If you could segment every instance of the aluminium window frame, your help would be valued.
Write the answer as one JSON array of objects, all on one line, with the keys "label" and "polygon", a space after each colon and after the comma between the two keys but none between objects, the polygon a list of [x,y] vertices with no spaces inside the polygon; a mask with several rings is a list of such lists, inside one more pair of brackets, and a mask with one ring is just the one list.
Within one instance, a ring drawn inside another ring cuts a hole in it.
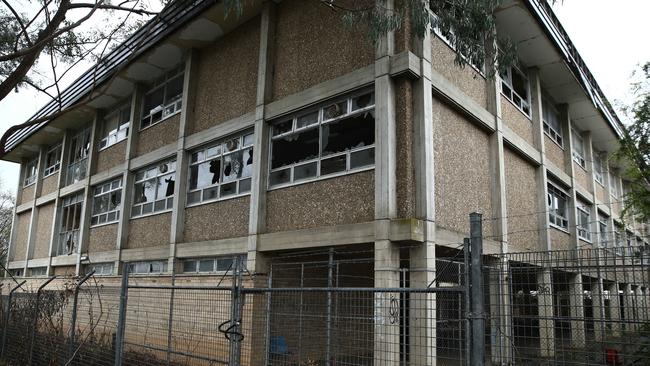
[{"label": "aluminium window frame", "polygon": [[[101,129],[102,131],[98,146],[98,151],[103,151],[127,139],[131,123],[131,101],[129,100],[120,104],[111,112],[102,118]],[[116,115],[118,119],[116,130],[106,131],[108,120],[115,117]],[[125,110],[128,110],[128,120],[124,122],[119,118]],[[111,141],[112,136],[115,136],[115,140]]]},{"label": "aluminium window frame", "polygon": [[[578,238],[584,241],[591,243],[592,238],[591,231],[591,214],[589,209],[586,205],[582,204],[577,206],[577,222],[576,229],[577,227]],[[584,223],[582,214],[586,217],[586,221]]]},{"label": "aluminium window frame", "polygon": [[[356,173],[375,169],[376,155],[372,164],[358,167],[351,169],[351,154],[372,149],[374,157],[376,142],[372,144],[326,155],[322,155],[323,145],[323,126],[366,113],[374,113],[376,104],[374,90],[365,88],[348,94],[344,97],[335,98],[319,104],[315,107],[308,107],[300,109],[288,116],[279,118],[271,122],[271,127],[269,135],[269,145],[267,179],[267,190],[279,189],[302,184]],[[273,140],[285,138],[289,136],[311,130],[318,129],[318,157],[286,165],[272,169],[273,147]],[[346,156],[346,167],[344,171],[321,175],[321,161],[336,158],[341,156]],[[294,168],[316,163],[316,175],[296,181],[294,177]],[[330,119],[325,119],[324,113],[325,109],[344,102],[347,104],[345,113]],[[271,184],[271,174],[285,170],[289,170],[289,181],[276,184]],[[370,94],[373,102],[365,107],[353,110],[353,99]],[[301,127],[297,125],[299,118],[315,113],[318,113],[317,122]],[[289,131],[277,135],[273,135],[273,128],[288,121],[292,123]]]},{"label": "aluminium window frame", "polygon": [[609,175],[609,192],[611,196],[619,200],[620,196],[619,184],[620,180],[619,177],[612,172],[610,170]]},{"label": "aluminium window frame", "polygon": [[[123,204],[122,189],[123,189],[122,176],[116,178],[96,185],[92,189],[92,201],[90,225],[90,228],[117,223],[120,218]],[[95,214],[95,199],[105,196],[108,196],[109,201],[112,194],[119,191],[120,193],[120,202],[116,205],[115,209]],[[115,218],[109,222],[108,218],[112,213],[115,213]],[[106,216],[106,221],[100,222],[101,216]],[[93,218],[97,218],[97,223],[93,223]],[[103,189],[108,185],[108,191]],[[117,183],[117,187],[114,188],[114,183]]]},{"label": "aluminium window frame", "polygon": [[[254,148],[254,131],[250,129],[246,129],[202,146],[191,151],[189,161],[187,172],[187,178],[186,207],[194,207],[204,204],[227,200],[245,196],[251,194],[252,184],[252,170],[250,175],[239,177],[225,183],[222,178],[225,157],[239,152],[243,153]],[[221,160],[219,175],[222,181],[193,189],[192,190],[190,185],[191,173],[191,168],[215,160]],[[234,194],[222,196],[222,186],[231,184],[235,183],[236,190]],[[226,144],[235,139],[239,140],[237,149],[225,151]],[[205,192],[212,189],[218,189],[218,194],[217,198],[204,198]],[[249,180],[249,187],[247,191],[241,192],[241,182]],[[208,150],[218,148],[219,152],[208,157]],[[190,196],[198,193],[200,200],[190,203],[192,200]],[[248,136],[252,136],[252,141],[247,144],[246,141]],[[197,160],[193,161],[194,154],[197,154]],[[203,158],[199,159],[198,157],[202,152]],[[254,160],[252,164],[256,163]]]},{"label": "aluminium window frame", "polygon": [[[228,273],[232,269],[238,257],[244,259],[245,259],[245,255],[233,255],[229,256],[199,257],[183,258],[182,260],[181,273],[184,275],[198,275],[221,274]],[[208,271],[201,270],[200,265],[202,261],[212,261],[212,270]],[[230,263],[227,269],[219,269],[219,261],[231,262]],[[192,262],[193,262],[194,270],[190,271],[186,270],[186,264]]]},{"label": "aluminium window frame", "polygon": [[[549,100],[549,98],[543,95],[542,98],[542,112],[543,130],[546,135],[561,148],[564,149],[564,137],[562,131],[562,122],[560,119],[560,115],[554,104]],[[554,115],[560,127],[559,131],[554,127],[552,126],[551,122],[547,121],[547,115],[551,115],[550,114]]]},{"label": "aluminium window frame", "polygon": [[[139,129],[141,131],[156,125],[181,112],[183,96],[185,92],[184,88],[181,89],[181,93],[174,99],[166,103],[165,102],[167,95],[167,88],[170,83],[179,76],[182,80],[184,86],[185,76],[184,62],[181,62],[180,66],[176,66],[169,71],[165,72],[163,76],[153,83],[148,91],[143,95],[141,103],[141,115],[139,121]],[[156,92],[162,88],[163,90],[162,104],[144,114],[145,112],[144,108],[146,97]],[[159,112],[161,113],[160,119],[154,122],[152,117]],[[144,125],[145,119],[148,119],[148,123]],[[169,107],[173,108],[173,111],[169,112]]]},{"label": "aluminium window frame", "polygon": [[[498,75],[501,82],[499,85],[501,94],[508,100],[523,114],[532,122],[531,93],[531,85],[527,75],[515,65],[512,65],[506,69],[506,74],[499,73]],[[512,79],[512,75],[513,71],[519,74],[526,82],[526,95],[524,98],[514,90]],[[517,97],[522,103],[525,102],[525,105],[520,105],[514,100],[513,95]],[[504,83],[511,93],[509,97],[504,90]],[[528,112],[523,109],[527,106]]]},{"label": "aluminium window frame", "polygon": [[23,183],[22,187],[25,188],[34,184],[35,184],[38,176],[38,157],[29,160],[25,165],[25,169],[24,176],[22,183]]},{"label": "aluminium window frame", "polygon": [[600,246],[606,248],[608,247],[609,241],[609,232],[608,230],[609,226],[608,221],[609,223],[609,217],[604,217],[599,214],[598,217],[599,233],[600,237],[599,235]]},{"label": "aluminium window frame", "polygon": [[[169,272],[168,260],[148,260],[144,261],[127,262],[129,275],[138,275],[140,276],[168,274]],[[140,268],[137,266],[148,266],[149,270],[147,272],[135,271]],[[160,266],[160,270],[154,272],[154,266]]]},{"label": "aluminium window frame", "polygon": [[[62,198],[61,211],[61,218],[58,224],[58,232],[57,243],[55,249],[55,256],[71,255],[79,251],[80,244],[79,246],[80,232],[83,218],[82,215],[84,208],[84,192],[81,191]],[[66,220],[65,223],[68,224],[69,220],[74,220],[71,222],[76,223],[75,219],[77,211],[79,212],[79,218],[78,227],[68,230],[63,230],[64,216]],[[64,248],[67,250],[62,250],[62,247],[67,239],[71,239],[73,246],[70,248]]]},{"label": "aluminium window frame", "polygon": [[[570,197],[568,193],[557,185],[549,181],[547,185],[547,206],[549,218],[550,226],[558,229],[562,231],[568,232],[568,225],[569,211]],[[564,209],[564,216],[557,214],[557,208],[553,208],[553,205],[557,199],[563,198],[565,202]],[[552,200],[554,196],[556,200]]]},{"label": "aluminium window frame", "polygon": [[594,180],[603,187],[604,187],[604,180],[603,161],[601,155],[600,156],[601,153],[594,150],[593,152],[594,162]]},{"label": "aluminium window frame", "polygon": [[45,277],[47,274],[47,266],[38,266],[40,267],[35,267],[29,268],[29,277]]},{"label": "aluminium window frame", "polygon": [[[83,129],[71,138],[68,163],[66,169],[65,186],[80,182],[88,176],[88,159],[90,155],[90,145],[91,129],[88,127]],[[80,147],[79,142],[87,144],[88,148]],[[81,156],[76,156],[75,152],[78,150],[82,152]],[[78,174],[72,174],[72,172],[77,172]],[[79,175],[82,171],[84,175]],[[75,149],[71,149],[74,145]]]},{"label": "aluminium window frame", "polygon": [[115,267],[114,262],[102,262],[100,263],[90,263],[85,266],[85,273],[88,274],[94,269],[95,271],[94,276],[109,276],[114,275],[114,269]]},{"label": "aluminium window frame", "polygon": [[[580,167],[586,170],[586,160],[585,158],[586,152],[584,139],[577,129],[571,127],[572,147],[572,157],[573,161],[577,163]],[[581,151],[576,150],[576,146],[581,146]]]},{"label": "aluminium window frame", "polygon": [[[166,159],[139,169],[135,173],[133,184],[132,201],[130,216],[130,219],[140,218],[172,211],[175,203],[174,196],[175,195],[167,196],[163,199],[156,199],[158,192],[158,179],[162,178],[173,173],[174,180],[176,177],[176,172],[178,168],[176,157]],[[144,202],[136,203],[136,188],[137,184],[156,179],[156,189],[154,193],[154,200],[151,202]],[[155,205],[157,202],[165,200],[165,208],[157,211],[155,209]],[[173,165],[174,169],[166,171],[163,173],[159,172],[162,165]],[[152,210],[146,213],[142,213],[144,206],[150,203],[152,204]],[[147,176],[146,173],[152,169],[156,169],[157,173],[153,176]],[[140,209],[138,214],[134,214],[136,206],[140,208]],[[142,178],[137,179],[137,176],[142,173]],[[175,179],[173,184],[176,184]]]},{"label": "aluminium window frame", "polygon": [[49,156],[54,153],[57,158],[54,164],[49,166],[45,167],[43,177],[43,179],[48,177],[56,173],[60,170],[62,159],[62,145],[63,144],[59,143],[48,149],[45,156],[45,164],[47,164]]}]

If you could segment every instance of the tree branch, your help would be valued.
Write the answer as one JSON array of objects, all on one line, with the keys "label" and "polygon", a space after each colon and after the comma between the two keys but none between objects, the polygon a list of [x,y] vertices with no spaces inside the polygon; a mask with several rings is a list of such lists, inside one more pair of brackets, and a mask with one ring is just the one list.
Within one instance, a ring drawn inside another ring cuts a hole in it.
[{"label": "tree branch", "polygon": [[150,11],[143,9],[139,9],[124,7],[120,5],[116,5],[104,4],[97,6],[95,4],[85,3],[75,3],[70,6],[70,9],[87,8],[94,8],[108,10],[112,10],[125,11],[136,14],[141,15],[156,15],[157,12]]},{"label": "tree branch", "polygon": [[[28,45],[32,44],[27,31],[27,28],[22,21],[21,17],[20,16],[9,3],[7,0],[2,0],[5,5],[7,6],[14,16],[19,24],[22,30],[22,34],[24,34],[24,36]],[[17,50],[17,41],[14,45],[14,50]],[[18,34],[16,38],[17,40],[19,39],[21,34]]]}]

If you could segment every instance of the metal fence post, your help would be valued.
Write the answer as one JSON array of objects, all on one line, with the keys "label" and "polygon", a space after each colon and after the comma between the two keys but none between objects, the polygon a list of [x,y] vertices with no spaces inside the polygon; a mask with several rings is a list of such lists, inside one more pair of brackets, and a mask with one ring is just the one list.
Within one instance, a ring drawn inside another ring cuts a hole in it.
[{"label": "metal fence post", "polygon": [[6,344],[7,340],[7,333],[9,326],[10,319],[11,303],[14,292],[24,284],[27,282],[24,279],[23,281],[10,290],[8,297],[7,305],[5,322],[3,330],[2,342],[2,346],[0,350],[0,359],[4,360]]},{"label": "metal fence post", "polygon": [[124,337],[126,314],[126,310],[128,295],[128,285],[129,267],[128,263],[124,263],[123,266],[120,299],[118,321],[116,332],[115,345],[115,353],[114,366],[122,366],[122,360]]},{"label": "metal fence post", "polygon": [[470,241],[471,245],[470,252],[470,275],[471,309],[469,314],[472,332],[471,337],[471,351],[470,358],[472,366],[479,366],[484,365],[485,353],[485,324],[484,301],[484,290],[482,274],[482,256],[483,252],[482,243],[482,214],[478,213],[470,213]]},{"label": "metal fence post", "polygon": [[40,298],[42,291],[50,282],[54,280],[58,276],[53,276],[48,279],[38,288],[36,296],[34,315],[34,319],[33,326],[31,331],[30,344],[30,349],[29,354],[28,365],[32,365],[33,354],[34,348],[35,336],[38,325],[39,308],[40,302]]},{"label": "metal fence post", "polygon": [[233,275],[231,295],[231,318],[233,323],[233,329],[230,340],[230,366],[239,366],[241,361],[241,343],[242,337],[241,328],[243,301],[242,293],[241,291],[242,283],[241,258],[236,256],[235,261],[235,267]]},{"label": "metal fence post", "polygon": [[79,281],[75,287],[73,301],[71,321],[70,330],[69,344],[68,353],[68,362],[74,357],[75,351],[76,320],[77,316],[78,298],[80,287],[96,272],[93,270],[87,274]]}]

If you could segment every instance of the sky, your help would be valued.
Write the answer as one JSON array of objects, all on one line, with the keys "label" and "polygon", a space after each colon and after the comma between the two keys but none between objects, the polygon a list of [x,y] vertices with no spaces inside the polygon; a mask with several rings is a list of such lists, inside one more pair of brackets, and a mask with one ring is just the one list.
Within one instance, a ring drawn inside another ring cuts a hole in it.
[{"label": "sky", "polygon": [[[650,9],[650,0],[558,0],[553,6],[556,13],[576,47],[608,99],[615,104],[629,105],[633,99],[629,91],[632,73],[640,64],[650,61],[650,44],[646,38],[650,33],[650,24],[647,19]],[[0,134],[12,125],[24,122],[48,101],[48,97],[29,89],[21,89],[16,93],[12,93],[0,102]],[[17,188],[19,169],[17,164],[0,161],[0,189],[15,192]],[[66,81],[71,82],[90,65],[86,64],[72,71]]]}]

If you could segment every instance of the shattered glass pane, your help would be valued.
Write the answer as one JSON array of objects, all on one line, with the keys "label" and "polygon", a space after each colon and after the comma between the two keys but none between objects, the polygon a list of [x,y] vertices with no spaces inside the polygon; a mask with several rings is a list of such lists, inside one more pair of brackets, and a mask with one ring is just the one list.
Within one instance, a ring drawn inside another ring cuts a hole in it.
[{"label": "shattered glass pane", "polygon": [[134,198],[135,203],[152,202],[155,198],[156,180],[149,180],[135,185]]},{"label": "shattered glass pane", "polygon": [[279,123],[275,124],[272,129],[272,134],[273,136],[277,136],[288,132],[292,130],[293,119]]},{"label": "shattered glass pane", "polygon": [[174,193],[175,183],[173,174],[169,174],[158,178],[158,187],[156,195],[156,199],[172,196]]},{"label": "shattered glass pane", "polygon": [[322,142],[323,150],[322,155],[325,156],[331,154],[371,145],[375,143],[374,118],[371,113],[364,113],[362,114],[347,118],[331,123],[322,126]]},{"label": "shattered glass pane", "polygon": [[326,120],[333,119],[343,115],[347,113],[347,101],[343,101],[343,102],[336,103],[326,107],[323,110],[324,116],[323,114],[323,119]]},{"label": "shattered glass pane", "polygon": [[352,103],[352,109],[353,111],[365,108],[369,106],[374,105],[374,93],[369,93],[353,98]]},{"label": "shattered glass pane", "polygon": [[220,159],[216,159],[206,162],[202,163],[198,165],[194,165],[190,167],[190,189],[194,189],[206,187],[215,184],[219,183],[220,169],[221,163]]},{"label": "shattered glass pane", "polygon": [[374,164],[374,148],[368,149],[351,153],[350,158],[350,168],[352,169],[366,166],[370,166]]},{"label": "shattered glass pane", "polygon": [[210,157],[215,156],[221,154],[221,145],[218,145],[207,149],[206,153],[206,157]]},{"label": "shattered glass pane", "polygon": [[308,126],[314,124],[318,122],[318,111],[317,111],[301,116],[297,118],[297,127],[295,128],[300,128]]},{"label": "shattered glass pane", "polygon": [[243,137],[243,146],[248,146],[253,145],[254,139],[254,134],[250,133],[252,134],[248,134]]},{"label": "shattered glass pane", "polygon": [[242,154],[242,150],[225,156],[223,158],[223,182],[229,182],[241,177],[243,169]]},{"label": "shattered glass pane", "polygon": [[318,156],[319,144],[318,140],[319,136],[318,128],[314,128],[281,138],[272,141],[272,151],[271,168],[273,169],[292,164],[317,158]]},{"label": "shattered glass pane", "polygon": [[294,169],[294,181],[302,180],[307,178],[316,177],[317,171],[317,164],[318,163],[314,162],[313,163],[303,164],[305,165],[296,166]]},{"label": "shattered glass pane", "polygon": [[243,168],[242,172],[241,177],[248,177],[252,175],[253,161],[253,148],[251,148],[243,151]]},{"label": "shattered glass pane", "polygon": [[163,99],[164,95],[164,88],[159,88],[154,91],[146,95],[144,98],[143,115],[151,115],[162,110]]},{"label": "shattered glass pane", "polygon": [[346,170],[346,155],[341,155],[332,158],[321,160],[321,175],[334,174],[332,173],[342,172]]},{"label": "shattered glass pane", "polygon": [[183,75],[181,75],[169,81],[166,86],[165,105],[180,98],[183,88]]},{"label": "shattered glass pane", "polygon": [[235,138],[227,141],[224,143],[224,152],[229,152],[237,150],[239,147],[240,140],[239,138]]}]

